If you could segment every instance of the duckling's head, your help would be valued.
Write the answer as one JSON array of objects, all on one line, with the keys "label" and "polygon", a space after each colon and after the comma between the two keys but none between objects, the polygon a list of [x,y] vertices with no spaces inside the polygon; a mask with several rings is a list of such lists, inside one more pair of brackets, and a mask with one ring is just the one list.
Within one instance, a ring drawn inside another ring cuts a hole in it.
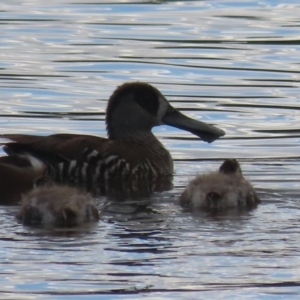
[{"label": "duckling's head", "polygon": [[235,159],[225,159],[225,160],[221,166],[220,165],[219,172],[226,174],[242,174],[242,173],[239,162]]},{"label": "duckling's head", "polygon": [[218,172],[210,172],[197,175],[187,186],[180,198],[180,204],[187,207],[198,208],[212,212],[216,212],[222,210],[235,208],[242,209],[251,209],[256,207],[260,200],[250,182],[244,178],[239,164],[236,159],[226,159],[220,167]]},{"label": "duckling's head", "polygon": [[46,185],[36,187],[22,197],[20,212],[17,215],[17,219],[26,225],[42,225],[48,227],[56,226],[61,227],[69,227],[78,225],[89,222],[94,222],[99,220],[99,212],[94,203],[93,199],[90,194],[84,192],[76,188],[67,186],[52,185],[50,186]]},{"label": "duckling's head", "polygon": [[190,132],[198,136],[205,141],[211,142],[225,134],[225,132],[215,127],[202,122],[191,119],[180,113],[177,109],[173,108],[159,90],[149,84],[141,82],[133,82],[129,83],[125,83],[117,88],[112,95],[109,100],[106,113],[106,122],[109,139],[118,139],[123,140],[127,138],[136,136],[142,133],[149,133],[153,127],[165,124],[179,128]]}]

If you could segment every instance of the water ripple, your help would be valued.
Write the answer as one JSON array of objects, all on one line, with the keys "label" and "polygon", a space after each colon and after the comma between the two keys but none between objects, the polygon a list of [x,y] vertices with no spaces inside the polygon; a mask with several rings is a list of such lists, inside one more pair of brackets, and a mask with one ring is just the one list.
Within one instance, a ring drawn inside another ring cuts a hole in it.
[{"label": "water ripple", "polygon": [[[300,118],[298,97],[300,93],[299,46],[299,3],[293,0],[283,3],[276,1],[185,1],[145,0],[95,1],[83,2],[79,0],[27,1],[17,0],[1,3],[0,22],[3,28],[0,38],[0,86],[1,92],[0,133],[15,133],[48,134],[60,132],[81,133],[105,136],[105,109],[108,98],[114,89],[124,81],[146,81],[158,87],[172,104],[191,117],[217,125],[226,131],[226,136],[212,144],[206,144],[190,134],[166,126],[155,128],[154,132],[170,151],[175,163],[174,190],[139,202],[125,203],[110,203],[103,213],[101,221],[96,226],[57,231],[23,227],[15,221],[16,207],[1,207],[0,219],[1,299],[51,299],[102,297],[109,299],[199,299],[211,297],[221,299],[265,298],[272,299],[284,298],[299,299],[299,247],[298,243],[300,210],[298,203]],[[178,198],[186,184],[197,173],[218,169],[224,158],[239,158],[245,177],[251,180],[263,202],[256,210],[243,214],[230,213],[217,216],[185,211],[178,206]]]}]

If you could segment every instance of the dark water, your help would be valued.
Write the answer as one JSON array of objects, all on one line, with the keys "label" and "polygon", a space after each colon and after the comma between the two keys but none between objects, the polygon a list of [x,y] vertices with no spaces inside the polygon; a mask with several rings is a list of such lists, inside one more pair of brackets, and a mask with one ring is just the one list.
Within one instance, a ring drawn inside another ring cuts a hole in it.
[{"label": "dark water", "polygon": [[[154,132],[170,151],[175,161],[176,174],[173,191],[155,195],[138,203],[126,203],[111,205],[96,226],[67,231],[51,231],[23,227],[14,220],[17,207],[0,207],[0,299],[83,299],[90,298],[121,299],[275,299],[298,299],[300,295],[300,241],[299,167],[300,105],[298,99],[300,92],[299,44],[300,6],[298,1],[92,1],[41,1],[1,1],[0,6],[0,108],[0,133],[29,133],[42,135],[61,132],[96,134],[105,136],[104,114],[107,100],[115,87],[126,81],[146,81],[158,87],[173,105],[192,117],[215,124],[226,131],[226,137],[211,144],[205,144],[186,132],[167,127],[156,128]],[[213,218],[197,212],[192,213],[182,210],[177,203],[180,194],[190,178],[199,172],[216,169],[224,158],[239,158],[245,176],[251,180],[263,201],[257,210],[240,215],[225,215]]]}]

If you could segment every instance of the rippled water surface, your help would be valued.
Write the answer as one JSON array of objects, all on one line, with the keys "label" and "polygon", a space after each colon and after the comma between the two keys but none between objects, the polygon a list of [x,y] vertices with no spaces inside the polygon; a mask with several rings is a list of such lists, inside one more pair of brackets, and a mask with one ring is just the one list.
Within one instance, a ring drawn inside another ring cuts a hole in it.
[{"label": "rippled water surface", "polygon": [[[300,89],[299,47],[300,1],[165,1],[161,0],[85,1],[52,0],[22,1],[15,0],[0,2],[0,108],[0,133],[48,134],[62,132],[94,134],[105,136],[104,116],[107,99],[115,88],[123,82],[137,80],[149,82],[159,88],[172,104],[194,118],[214,124],[226,131],[226,136],[212,144],[206,144],[190,134],[170,127],[155,128],[154,132],[171,152],[175,162],[174,190],[139,201],[113,204],[105,211],[98,225],[66,231],[52,231],[25,227],[17,223],[14,217],[18,207],[0,207],[0,299],[67,299],[103,298],[108,299],[257,299],[298,299],[300,295],[300,226],[299,183]],[[229,214],[212,217],[199,212],[190,213],[178,207],[178,198],[189,179],[199,172],[217,169],[224,158],[237,158],[241,163],[244,175],[251,180],[263,202],[256,210],[242,214]]]}]

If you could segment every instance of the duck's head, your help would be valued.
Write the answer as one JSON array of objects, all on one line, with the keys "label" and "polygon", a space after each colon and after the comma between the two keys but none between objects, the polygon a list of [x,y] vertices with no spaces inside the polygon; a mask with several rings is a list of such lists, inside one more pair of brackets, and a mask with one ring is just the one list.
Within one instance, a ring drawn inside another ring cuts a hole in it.
[{"label": "duck's head", "polygon": [[239,162],[235,159],[225,159],[225,160],[221,166],[220,165],[219,172],[226,174],[242,174],[242,173]]},{"label": "duck's head", "polygon": [[110,139],[123,139],[125,134],[133,136],[142,133],[150,132],[153,127],[161,125],[170,125],[190,132],[205,141],[210,143],[222,136],[226,134],[224,131],[213,126],[200,121],[194,120],[184,115],[170,105],[164,96],[155,88],[149,84],[141,82],[124,83],[116,89],[109,100],[106,113],[106,120],[108,135]]}]

